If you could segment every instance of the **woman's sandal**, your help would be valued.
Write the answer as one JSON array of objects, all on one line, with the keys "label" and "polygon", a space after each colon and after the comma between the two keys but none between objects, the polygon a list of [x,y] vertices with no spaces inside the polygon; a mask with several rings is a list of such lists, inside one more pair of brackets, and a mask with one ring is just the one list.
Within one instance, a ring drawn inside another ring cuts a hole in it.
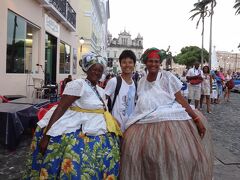
[{"label": "woman's sandal", "polygon": [[206,111],[210,114],[212,114],[212,112],[210,111]]}]

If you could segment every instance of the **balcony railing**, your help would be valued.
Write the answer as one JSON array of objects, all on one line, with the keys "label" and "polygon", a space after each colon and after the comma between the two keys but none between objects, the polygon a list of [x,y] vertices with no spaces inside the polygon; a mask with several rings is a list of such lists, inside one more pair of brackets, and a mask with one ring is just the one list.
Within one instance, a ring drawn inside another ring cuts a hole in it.
[{"label": "balcony railing", "polygon": [[76,13],[69,3],[68,1],[67,3],[67,19],[71,24],[75,29],[76,27]]},{"label": "balcony railing", "polygon": [[76,29],[76,13],[67,0],[36,0],[38,1],[47,9],[49,9],[53,15],[69,29],[72,31],[75,31]]},{"label": "balcony railing", "polygon": [[67,1],[65,0],[50,0],[49,3],[51,3],[65,18],[66,16],[66,12],[67,6],[66,5]]}]

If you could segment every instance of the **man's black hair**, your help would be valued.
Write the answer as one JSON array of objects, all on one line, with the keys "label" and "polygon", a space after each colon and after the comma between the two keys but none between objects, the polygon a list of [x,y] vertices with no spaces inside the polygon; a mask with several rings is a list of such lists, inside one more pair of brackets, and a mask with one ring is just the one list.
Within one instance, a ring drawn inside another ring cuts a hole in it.
[{"label": "man's black hair", "polygon": [[129,58],[133,60],[134,64],[136,64],[136,57],[134,52],[130,50],[125,50],[120,54],[119,59],[120,64],[121,64],[121,60],[124,59]]}]

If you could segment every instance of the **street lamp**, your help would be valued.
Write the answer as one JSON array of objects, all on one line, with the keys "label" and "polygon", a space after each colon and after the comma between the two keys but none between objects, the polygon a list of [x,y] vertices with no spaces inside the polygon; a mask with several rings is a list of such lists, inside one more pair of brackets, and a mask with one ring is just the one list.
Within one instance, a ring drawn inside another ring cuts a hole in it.
[{"label": "street lamp", "polygon": [[81,54],[82,52],[82,46],[84,43],[84,38],[82,36],[79,40],[80,46],[81,44],[80,49]]},{"label": "street lamp", "polygon": [[82,62],[82,56],[81,58],[82,54],[82,46],[84,43],[84,38],[82,36],[79,40],[80,46],[80,58],[79,63],[80,67],[82,64],[81,60]]}]

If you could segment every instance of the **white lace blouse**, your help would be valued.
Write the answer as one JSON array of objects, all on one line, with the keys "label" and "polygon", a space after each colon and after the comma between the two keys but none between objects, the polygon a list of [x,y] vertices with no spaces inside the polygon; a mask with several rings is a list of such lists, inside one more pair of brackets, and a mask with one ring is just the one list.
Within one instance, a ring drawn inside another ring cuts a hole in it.
[{"label": "white lace blouse", "polygon": [[[91,135],[99,135],[107,133],[105,120],[103,114],[78,112],[70,110],[67,110],[62,117],[57,120],[52,126],[46,134],[52,136],[57,136],[66,133],[74,132],[82,126],[82,132]],[[67,83],[63,94],[67,95],[78,96],[81,97],[70,106],[77,106],[83,109],[103,109],[103,104],[91,87],[82,79],[78,79]],[[52,109],[47,112],[43,118],[37,124],[42,128],[47,126],[52,114],[57,107],[53,107]],[[97,90],[104,101],[105,95],[103,89],[97,86]]]},{"label": "white lace blouse", "polygon": [[139,123],[149,123],[162,121],[177,120],[187,120],[192,119],[187,113],[183,107],[175,99],[175,93],[181,90],[182,84],[180,80],[170,72],[162,70],[158,73],[156,81],[151,82],[147,81],[146,77],[144,77],[139,81],[138,88],[138,98],[136,106],[134,112],[127,123],[127,127],[136,122]]}]

